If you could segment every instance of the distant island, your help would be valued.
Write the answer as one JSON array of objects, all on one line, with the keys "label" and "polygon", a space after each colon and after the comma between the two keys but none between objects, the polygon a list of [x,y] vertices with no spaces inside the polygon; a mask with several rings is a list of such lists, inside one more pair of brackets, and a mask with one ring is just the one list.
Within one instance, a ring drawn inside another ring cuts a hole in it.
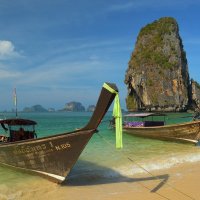
[{"label": "distant island", "polygon": [[59,111],[67,111],[80,112],[84,112],[85,111],[85,107],[79,102],[78,102],[72,101],[74,102],[70,102],[65,104],[65,108],[64,108],[61,110]]},{"label": "distant island", "polygon": [[87,109],[87,112],[94,112],[94,111],[96,107],[93,105],[89,105]]},{"label": "distant island", "polygon": [[95,106],[93,105],[89,105],[87,109],[85,109],[85,108],[80,102],[76,102],[74,101],[72,102],[66,103],[64,108],[57,110],[56,110],[53,108],[49,108],[47,109],[40,105],[35,105],[30,107],[26,107],[21,111],[24,112],[87,112],[85,111],[89,112],[93,112],[95,110]]},{"label": "distant island", "polygon": [[23,110],[23,112],[48,112],[48,110],[44,108],[40,105],[35,105],[31,107],[25,107]]}]

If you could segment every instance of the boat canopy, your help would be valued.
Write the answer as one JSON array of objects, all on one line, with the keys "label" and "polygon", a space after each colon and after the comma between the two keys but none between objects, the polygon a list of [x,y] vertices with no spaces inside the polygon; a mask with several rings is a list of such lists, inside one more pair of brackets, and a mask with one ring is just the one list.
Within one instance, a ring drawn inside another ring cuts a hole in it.
[{"label": "boat canopy", "polygon": [[143,118],[151,116],[166,116],[166,114],[162,113],[130,113],[123,116],[126,117],[138,117]]},{"label": "boat canopy", "polygon": [[24,119],[12,118],[14,119],[6,119],[0,120],[0,124],[7,124],[9,126],[17,126],[17,125],[21,126],[25,125],[24,126],[32,125],[36,125],[37,123],[35,121]]}]

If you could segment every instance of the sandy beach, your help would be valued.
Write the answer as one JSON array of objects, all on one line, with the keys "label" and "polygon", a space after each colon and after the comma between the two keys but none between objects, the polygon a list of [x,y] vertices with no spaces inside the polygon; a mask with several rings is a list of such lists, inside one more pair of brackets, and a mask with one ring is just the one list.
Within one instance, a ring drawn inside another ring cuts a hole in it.
[{"label": "sandy beach", "polygon": [[[169,169],[154,171],[152,172],[153,176],[147,173],[140,174],[127,177],[110,177],[105,178],[101,177],[93,177],[85,175],[80,177],[75,175],[72,170],[71,176],[69,176],[68,182],[62,186],[56,184],[48,181],[42,178],[34,177],[30,178],[29,182],[23,183],[24,185],[17,183],[15,187],[4,190],[1,186],[0,197],[1,200],[25,200],[29,199],[40,200],[55,200],[53,199],[62,200],[70,199],[77,200],[123,200],[160,200],[164,199],[177,200],[200,199],[200,191],[199,187],[200,183],[200,161],[195,163],[178,164],[174,167]],[[23,188],[23,190],[19,190],[19,188]]]},{"label": "sandy beach", "polygon": [[[92,199],[107,200],[116,199],[123,200],[121,199],[132,200],[139,200],[143,199],[152,200],[171,199],[173,200],[200,199],[200,191],[199,187],[200,183],[200,172],[199,174],[200,166],[200,162],[196,163],[182,164],[176,166],[170,169],[165,170],[161,170],[152,172],[153,176],[147,173],[130,178],[125,178],[121,180],[113,180],[113,183],[108,183],[98,184],[98,180],[96,179],[97,185],[85,186],[72,187],[71,189],[78,192],[80,196],[72,199]],[[70,186],[70,180],[69,183]]]}]

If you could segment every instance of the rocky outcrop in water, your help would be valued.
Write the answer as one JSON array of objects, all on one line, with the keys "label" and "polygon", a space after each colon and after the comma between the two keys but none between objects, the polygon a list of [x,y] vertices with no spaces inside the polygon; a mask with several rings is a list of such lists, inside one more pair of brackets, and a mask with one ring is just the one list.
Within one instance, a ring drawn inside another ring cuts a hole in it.
[{"label": "rocky outcrop in water", "polygon": [[191,81],[191,96],[192,102],[191,100],[191,105],[193,108],[194,109],[197,107],[199,110],[200,112],[200,83],[199,85],[196,81],[192,80]]},{"label": "rocky outcrop in water", "polygon": [[194,97],[194,90],[192,98],[191,84],[189,77],[187,58],[183,46],[182,40],[179,34],[179,28],[175,18],[165,17],[153,22],[142,28],[137,38],[136,44],[129,63],[125,78],[125,83],[128,89],[128,94],[126,99],[127,109],[130,110],[165,111],[183,111],[187,110]]},{"label": "rocky outcrop in water", "polygon": [[96,107],[93,105],[89,105],[87,109],[87,112],[94,112],[94,111]]},{"label": "rocky outcrop in water", "polygon": [[23,110],[23,112],[47,112],[49,111],[40,105],[35,105],[31,107],[25,107]]},{"label": "rocky outcrop in water", "polygon": [[79,102],[68,102],[70,103],[66,103],[65,108],[64,107],[63,111],[70,111],[77,112],[81,112],[85,111],[85,107]]}]

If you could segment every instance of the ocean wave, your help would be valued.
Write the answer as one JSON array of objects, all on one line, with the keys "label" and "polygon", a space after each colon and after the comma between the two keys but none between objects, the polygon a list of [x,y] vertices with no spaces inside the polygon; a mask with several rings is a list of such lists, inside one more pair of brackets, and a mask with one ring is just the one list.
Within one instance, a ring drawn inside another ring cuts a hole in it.
[{"label": "ocean wave", "polygon": [[131,175],[141,173],[146,173],[151,172],[157,170],[168,169],[175,166],[185,163],[192,163],[199,162],[200,160],[200,153],[188,153],[190,154],[182,155],[176,155],[165,158],[159,158],[151,160],[144,162],[145,161],[139,162],[132,160],[130,164],[128,164],[118,167],[115,168],[115,171],[119,172],[122,175]]}]

